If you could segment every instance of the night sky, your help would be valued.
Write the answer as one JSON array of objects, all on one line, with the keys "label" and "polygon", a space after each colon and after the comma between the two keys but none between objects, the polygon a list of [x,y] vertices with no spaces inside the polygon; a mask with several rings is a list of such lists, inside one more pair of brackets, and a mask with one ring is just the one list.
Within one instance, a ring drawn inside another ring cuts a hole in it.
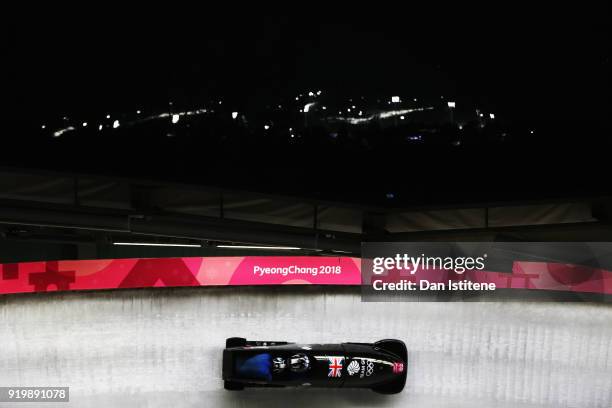
[{"label": "night sky", "polygon": [[412,95],[421,97],[443,95],[465,103],[484,104],[517,120],[603,120],[610,111],[610,30],[608,6],[575,8],[556,4],[554,8],[538,9],[526,6],[493,7],[485,4],[468,8],[425,7],[385,8],[370,4],[340,11],[301,2],[295,12],[236,9],[220,11],[164,9],[135,13],[113,8],[60,17],[54,14],[14,15],[3,48],[5,76],[4,94],[14,118],[24,119],[57,115],[127,110],[137,107],[163,105],[169,100],[186,105],[199,105],[212,96],[224,96],[243,104],[260,104],[316,87],[336,95]]}]

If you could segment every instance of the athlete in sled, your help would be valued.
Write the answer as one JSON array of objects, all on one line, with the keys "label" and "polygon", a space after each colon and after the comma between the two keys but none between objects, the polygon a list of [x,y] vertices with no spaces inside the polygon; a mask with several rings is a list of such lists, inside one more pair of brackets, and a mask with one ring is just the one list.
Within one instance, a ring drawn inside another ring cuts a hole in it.
[{"label": "athlete in sled", "polygon": [[407,348],[402,341],[390,339],[371,343],[301,344],[273,341],[248,341],[243,338],[227,338],[223,356],[223,378],[225,388],[229,390],[241,390],[245,387],[271,387],[304,386],[338,388],[369,388],[376,392],[384,394],[392,394],[400,392],[404,388],[406,377]]}]

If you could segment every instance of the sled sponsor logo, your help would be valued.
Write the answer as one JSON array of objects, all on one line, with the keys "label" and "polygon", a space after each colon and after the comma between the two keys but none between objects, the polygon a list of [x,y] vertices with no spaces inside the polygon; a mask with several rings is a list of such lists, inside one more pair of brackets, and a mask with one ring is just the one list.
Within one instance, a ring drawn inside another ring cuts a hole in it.
[{"label": "sled sponsor logo", "polygon": [[396,362],[394,363],[393,364],[393,373],[395,374],[399,374],[403,373],[404,369],[404,364],[402,363]]},{"label": "sled sponsor logo", "polygon": [[366,372],[366,376],[371,376],[373,374],[374,368],[374,364],[372,362],[368,361],[367,360]]},{"label": "sled sponsor logo", "polygon": [[329,367],[328,365],[329,370],[328,377],[341,377],[341,373],[343,365],[344,359],[344,357],[328,357],[329,361]]},{"label": "sled sponsor logo", "polygon": [[[351,376],[355,374],[359,373],[359,378],[363,379],[363,378],[371,376],[374,372],[374,363],[370,361],[363,359],[359,359],[359,361],[355,360],[352,361],[347,368],[347,370]],[[352,369],[355,372],[351,372]]]},{"label": "sled sponsor logo", "polygon": [[356,374],[360,371],[360,364],[355,360],[354,360],[347,366],[347,370],[350,376],[352,376]]}]

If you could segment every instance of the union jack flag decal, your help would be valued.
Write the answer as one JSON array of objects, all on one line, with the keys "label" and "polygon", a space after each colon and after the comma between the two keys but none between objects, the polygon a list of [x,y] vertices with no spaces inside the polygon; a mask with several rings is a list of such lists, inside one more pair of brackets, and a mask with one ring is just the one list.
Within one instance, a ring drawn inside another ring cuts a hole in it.
[{"label": "union jack flag decal", "polygon": [[341,377],[342,367],[343,367],[344,357],[339,357],[333,356],[335,357],[328,357],[329,361],[329,367],[328,365],[329,370],[328,377]]}]

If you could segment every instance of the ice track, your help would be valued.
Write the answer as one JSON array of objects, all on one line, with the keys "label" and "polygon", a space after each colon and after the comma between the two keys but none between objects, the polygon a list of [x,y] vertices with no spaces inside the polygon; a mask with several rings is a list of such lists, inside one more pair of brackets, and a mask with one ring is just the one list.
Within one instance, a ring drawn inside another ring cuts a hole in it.
[{"label": "ice track", "polygon": [[[361,303],[359,291],[353,288],[278,287],[274,288],[233,288],[155,289],[102,292],[0,296],[0,386],[71,386],[71,402],[67,404],[0,403],[0,407],[174,407],[312,407],[317,406],[350,407],[581,407],[612,408],[612,306],[570,303]],[[314,342],[372,341],[384,338],[397,338],[406,341],[409,350],[408,379],[404,392],[395,396],[381,396],[367,390],[265,389],[230,392],[224,390],[220,379],[221,355],[225,337],[240,336],[251,339]]]}]

